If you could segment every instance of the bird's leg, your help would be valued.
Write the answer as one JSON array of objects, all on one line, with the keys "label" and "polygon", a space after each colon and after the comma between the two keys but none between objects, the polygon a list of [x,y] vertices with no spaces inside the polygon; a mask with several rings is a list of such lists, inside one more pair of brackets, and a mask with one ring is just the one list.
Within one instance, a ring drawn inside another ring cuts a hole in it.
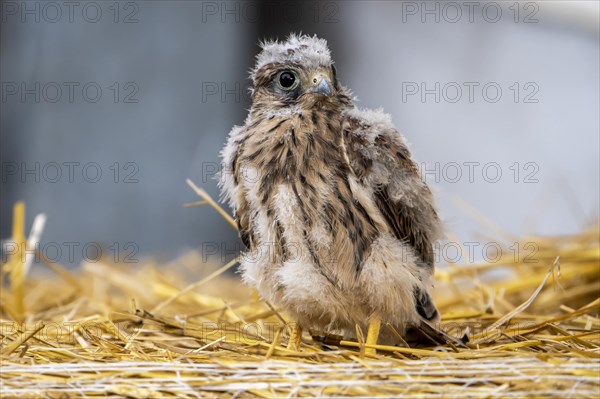
[{"label": "bird's leg", "polygon": [[300,325],[296,323],[289,326],[289,341],[287,347],[288,350],[296,351],[300,351],[300,346],[302,335],[302,329]]},{"label": "bird's leg", "polygon": [[[381,319],[377,317],[373,317],[369,322],[366,340],[366,345],[376,345],[377,343],[381,325]],[[373,348],[365,347],[365,355],[375,355],[377,349]]]}]

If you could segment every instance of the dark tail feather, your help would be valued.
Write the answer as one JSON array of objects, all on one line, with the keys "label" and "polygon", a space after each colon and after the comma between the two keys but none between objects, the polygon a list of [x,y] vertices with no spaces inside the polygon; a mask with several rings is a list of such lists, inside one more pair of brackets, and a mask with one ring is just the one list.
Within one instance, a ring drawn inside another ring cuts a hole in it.
[{"label": "dark tail feather", "polygon": [[440,318],[439,313],[428,293],[418,288],[415,289],[416,309],[422,318],[419,325],[413,327],[412,330],[411,338],[415,338],[422,343],[428,343],[436,345],[444,345],[448,343],[457,347],[466,347],[465,342],[450,336],[436,326]]},{"label": "dark tail feather", "polygon": [[444,345],[448,344],[457,347],[463,348],[467,348],[465,341],[461,339],[457,339],[449,335],[426,320],[422,319],[420,325],[415,327],[415,330],[420,334],[427,340],[436,345]]},{"label": "dark tail feather", "polygon": [[438,311],[433,302],[429,294],[419,288],[415,288],[415,292],[414,293],[416,301],[416,309],[420,316],[429,321],[435,322],[439,319],[439,315]]}]

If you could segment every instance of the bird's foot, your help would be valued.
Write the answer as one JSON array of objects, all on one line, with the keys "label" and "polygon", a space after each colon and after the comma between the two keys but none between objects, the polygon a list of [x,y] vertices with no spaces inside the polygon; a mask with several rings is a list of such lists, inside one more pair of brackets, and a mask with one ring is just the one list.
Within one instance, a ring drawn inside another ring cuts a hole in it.
[{"label": "bird's foot", "polygon": [[377,318],[374,318],[369,321],[367,335],[365,342],[366,346],[364,352],[365,355],[376,355],[376,349],[368,346],[371,345],[376,345],[378,339],[381,326],[381,319]]},{"label": "bird's foot", "polygon": [[300,351],[300,347],[302,335],[302,329],[300,325],[295,323],[289,326],[289,341],[287,347],[288,350],[296,351]]}]

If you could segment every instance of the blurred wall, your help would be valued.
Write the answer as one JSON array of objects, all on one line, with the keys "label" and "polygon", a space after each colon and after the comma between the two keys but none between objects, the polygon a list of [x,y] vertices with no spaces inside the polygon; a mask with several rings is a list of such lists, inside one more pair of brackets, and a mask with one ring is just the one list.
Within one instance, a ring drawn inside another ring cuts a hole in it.
[{"label": "blurred wall", "polygon": [[[77,264],[87,243],[100,243],[109,252],[125,248],[136,260],[148,255],[170,258],[192,247],[229,258],[242,247],[234,232],[211,208],[182,208],[182,203],[198,200],[184,181],[189,177],[217,198],[218,192],[213,176],[218,166],[218,154],[232,125],[243,123],[249,103],[247,74],[262,38],[285,37],[291,30],[317,34],[329,40],[342,82],[353,90],[361,107],[383,107],[406,137],[434,189],[452,238],[463,243],[485,235],[494,239],[510,239],[510,234],[574,232],[598,216],[599,184],[599,72],[598,7],[594,2],[532,2],[519,4],[495,2],[452,3],[444,2],[193,2],[187,1],[79,2],[77,7],[63,2],[2,1],[0,72],[2,91],[0,128],[2,173],[0,192],[1,238],[10,237],[11,205],[18,199],[26,200],[28,221],[42,211],[49,216],[42,243],[56,243],[65,250],[58,260],[66,264]],[[74,260],[67,253],[71,242],[78,243]]]}]

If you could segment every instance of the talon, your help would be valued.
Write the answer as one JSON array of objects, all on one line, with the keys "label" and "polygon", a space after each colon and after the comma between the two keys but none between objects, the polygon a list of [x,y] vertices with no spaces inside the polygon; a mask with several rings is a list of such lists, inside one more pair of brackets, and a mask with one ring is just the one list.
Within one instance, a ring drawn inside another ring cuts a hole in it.
[{"label": "talon", "polygon": [[[375,318],[369,322],[366,340],[366,345],[376,345],[377,343],[381,325],[381,319]],[[365,349],[365,355],[376,355],[376,349],[367,347]]]},{"label": "talon", "polygon": [[300,351],[300,347],[302,335],[302,328],[297,324],[293,324],[293,325],[289,327],[289,341],[287,347],[288,350],[297,351],[295,352]]}]

